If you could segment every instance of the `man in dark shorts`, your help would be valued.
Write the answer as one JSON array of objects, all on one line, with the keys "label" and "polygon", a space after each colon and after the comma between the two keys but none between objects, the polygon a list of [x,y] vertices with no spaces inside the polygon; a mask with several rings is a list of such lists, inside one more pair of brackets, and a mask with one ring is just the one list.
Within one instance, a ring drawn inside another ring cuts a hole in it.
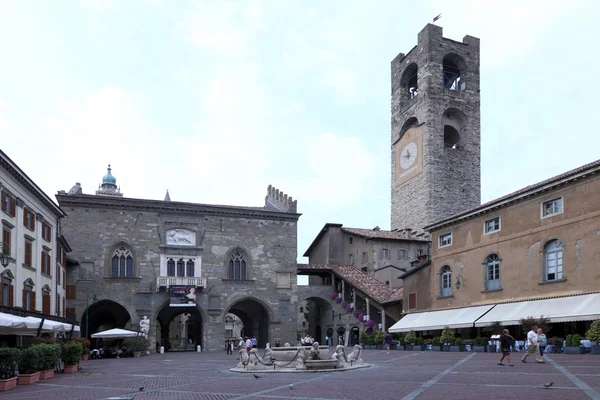
[{"label": "man in dark shorts", "polygon": [[508,330],[504,329],[502,334],[499,340],[500,342],[500,348],[502,355],[497,365],[504,365],[503,361],[505,357],[508,361],[510,366],[515,366],[511,363],[510,354],[510,348],[515,339],[510,335]]}]

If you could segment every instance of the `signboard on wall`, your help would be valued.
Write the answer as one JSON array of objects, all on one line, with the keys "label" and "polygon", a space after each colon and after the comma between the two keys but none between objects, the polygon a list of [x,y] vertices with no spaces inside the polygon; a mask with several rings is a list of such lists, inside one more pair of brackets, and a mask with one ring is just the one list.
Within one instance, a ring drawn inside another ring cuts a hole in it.
[{"label": "signboard on wall", "polygon": [[169,286],[170,306],[173,307],[196,307],[196,286],[188,286],[178,285],[176,286]]}]

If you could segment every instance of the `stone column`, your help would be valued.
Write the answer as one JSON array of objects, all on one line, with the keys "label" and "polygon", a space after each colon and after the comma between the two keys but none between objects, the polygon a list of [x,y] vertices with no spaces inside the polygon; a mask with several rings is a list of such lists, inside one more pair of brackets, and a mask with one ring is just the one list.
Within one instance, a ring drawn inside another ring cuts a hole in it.
[{"label": "stone column", "polygon": [[383,332],[386,332],[386,325],[385,314],[385,310],[383,307],[381,311],[382,313],[382,328],[381,328]]},{"label": "stone column", "polygon": [[341,282],[341,285],[342,301],[345,301],[345,283],[343,279]]},{"label": "stone column", "polygon": [[365,297],[366,305],[367,320],[370,319],[370,302],[368,297]]}]

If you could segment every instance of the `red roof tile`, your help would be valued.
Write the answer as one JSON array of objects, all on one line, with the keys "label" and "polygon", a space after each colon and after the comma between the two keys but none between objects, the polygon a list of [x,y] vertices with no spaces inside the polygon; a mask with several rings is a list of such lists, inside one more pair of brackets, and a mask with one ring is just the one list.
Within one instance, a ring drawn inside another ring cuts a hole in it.
[{"label": "red roof tile", "polygon": [[595,161],[545,180],[528,186],[506,195],[478,206],[459,213],[449,218],[443,219],[424,228],[429,231],[432,228],[436,228],[440,225],[444,225],[458,219],[466,218],[471,214],[486,211],[484,210],[495,205],[512,200],[515,200],[519,197],[526,195],[533,195],[547,188],[545,186],[556,184],[566,179],[573,177],[578,174],[600,168],[600,160]]},{"label": "red roof tile", "polygon": [[330,271],[337,275],[362,292],[380,304],[384,304],[403,300],[403,288],[391,288],[384,283],[376,279],[359,269],[351,265],[321,264],[298,264],[298,270],[319,270]]},{"label": "red roof tile", "polygon": [[409,239],[406,238],[404,233],[394,231],[382,230],[378,229],[378,230],[371,229],[351,228],[342,227],[341,230],[347,233],[362,237],[373,239],[379,239],[402,240],[414,240],[429,241],[422,238],[415,238],[414,236]]}]

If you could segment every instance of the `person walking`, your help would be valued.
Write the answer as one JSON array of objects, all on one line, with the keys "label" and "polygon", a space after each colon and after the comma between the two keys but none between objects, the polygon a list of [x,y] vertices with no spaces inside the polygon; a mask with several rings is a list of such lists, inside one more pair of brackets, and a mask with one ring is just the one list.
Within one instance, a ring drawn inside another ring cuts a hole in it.
[{"label": "person walking", "polygon": [[231,355],[233,354],[232,347],[233,347],[232,344],[231,339],[228,339],[226,343],[226,345],[227,355]]},{"label": "person walking", "polygon": [[545,348],[547,344],[547,340],[546,336],[543,332],[542,328],[537,328],[538,343],[540,355],[543,360],[544,352]]},{"label": "person walking", "polygon": [[515,341],[514,337],[510,336],[508,329],[504,329],[502,334],[499,340],[500,342],[500,348],[502,355],[497,365],[504,365],[502,361],[506,358],[508,360],[509,366],[514,366],[511,361],[510,356],[510,350],[511,346]]},{"label": "person walking", "polygon": [[390,335],[389,331],[388,331],[385,336],[384,340],[386,348],[386,350],[390,351],[391,350],[392,340],[393,339],[391,333]]},{"label": "person walking", "polygon": [[527,335],[528,348],[525,354],[521,360],[522,363],[526,363],[527,357],[532,354],[534,354],[536,358],[536,362],[540,363],[544,362],[539,355],[539,351],[537,351],[538,345],[537,326],[533,325]]}]

